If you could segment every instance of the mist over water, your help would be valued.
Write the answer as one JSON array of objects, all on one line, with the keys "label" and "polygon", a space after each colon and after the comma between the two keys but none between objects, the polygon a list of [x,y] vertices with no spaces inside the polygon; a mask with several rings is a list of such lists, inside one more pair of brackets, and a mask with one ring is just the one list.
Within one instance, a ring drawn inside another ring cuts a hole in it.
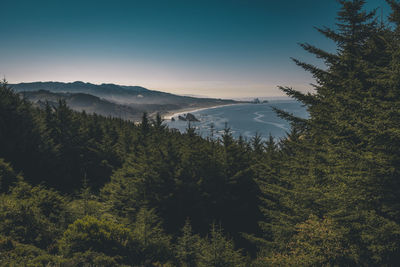
[{"label": "mist over water", "polygon": [[[299,102],[292,100],[272,100],[265,104],[242,104],[202,110],[190,113],[196,116],[201,122],[191,122],[191,126],[196,128],[197,133],[204,137],[211,136],[212,124],[214,127],[213,133],[216,138],[221,136],[226,126],[229,127],[234,137],[237,138],[241,135],[248,140],[257,134],[261,135],[262,139],[267,139],[270,134],[277,139],[284,137],[290,130],[290,123],[278,117],[272,107],[278,108],[303,118],[307,118],[308,114],[305,108]],[[175,128],[184,133],[188,127],[188,122],[178,120],[178,116],[174,116],[176,121],[165,121],[169,128]]]}]

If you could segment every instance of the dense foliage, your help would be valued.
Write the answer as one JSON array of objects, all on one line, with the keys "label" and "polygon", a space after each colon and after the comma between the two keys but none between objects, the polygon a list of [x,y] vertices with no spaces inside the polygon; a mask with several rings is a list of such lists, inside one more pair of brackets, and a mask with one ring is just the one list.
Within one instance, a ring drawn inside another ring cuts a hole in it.
[{"label": "dense foliage", "polygon": [[324,69],[294,59],[295,63],[312,73],[316,81],[314,93],[305,94],[287,87],[280,89],[305,105],[310,115],[309,119],[299,118],[277,109],[279,115],[291,121],[292,129],[285,139],[264,141],[257,135],[252,140],[234,139],[227,128],[221,139],[201,138],[190,126],[183,135],[164,126],[159,116],[151,120],[145,113],[140,124],[113,118],[74,112],[62,100],[56,106],[47,104],[45,109],[37,109],[12,90],[4,80],[0,87],[0,265],[57,266],[341,266],[396,266],[400,260],[400,3],[390,0],[392,13],[387,24],[377,23],[375,14],[363,10],[364,0],[342,1],[336,30],[325,28],[317,30],[337,44],[337,51],[330,53],[306,43],[301,46],[325,62]]}]

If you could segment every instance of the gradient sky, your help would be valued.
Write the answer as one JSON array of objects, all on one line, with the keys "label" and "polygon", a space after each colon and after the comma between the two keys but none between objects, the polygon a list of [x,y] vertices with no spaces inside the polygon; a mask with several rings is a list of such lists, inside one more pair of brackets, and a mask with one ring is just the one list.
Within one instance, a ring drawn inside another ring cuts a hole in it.
[{"label": "gradient sky", "polygon": [[[289,85],[306,92],[309,83],[313,81],[311,76],[293,64],[289,58],[294,57],[313,63],[319,63],[297,46],[298,42],[309,42],[327,50],[334,50],[334,45],[314,30],[314,26],[333,26],[338,8],[336,0],[183,0],[101,1],[70,0],[66,1],[20,0],[0,0],[1,19],[0,30],[2,37],[0,41],[0,75],[5,77],[11,83],[38,81],[82,81],[96,83],[112,83],[143,86],[147,88],[175,93],[227,98],[231,97],[282,96],[276,85]],[[389,9],[383,0],[369,0],[367,8],[383,6],[385,14]]]}]

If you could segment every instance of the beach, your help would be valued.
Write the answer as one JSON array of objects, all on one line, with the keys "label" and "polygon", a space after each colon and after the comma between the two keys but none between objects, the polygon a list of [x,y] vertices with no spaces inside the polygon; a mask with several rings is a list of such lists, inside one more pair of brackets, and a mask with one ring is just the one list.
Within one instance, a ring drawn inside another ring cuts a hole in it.
[{"label": "beach", "polygon": [[227,106],[240,105],[244,103],[236,103],[232,104],[227,104],[215,105],[207,107],[199,107],[187,108],[171,111],[167,112],[163,117],[164,120],[170,120],[174,117],[179,117],[177,116],[189,113],[192,113],[204,110],[213,109],[225,106]]},{"label": "beach", "polygon": [[[220,138],[226,127],[230,128],[233,137],[238,138],[241,136],[248,140],[252,139],[256,134],[260,135],[263,140],[267,140],[271,134],[274,138],[283,138],[290,129],[290,123],[277,115],[273,108],[274,107],[285,110],[302,118],[308,118],[307,110],[299,103],[295,101],[272,101],[267,104],[239,104],[197,109],[197,110],[192,109],[191,113],[199,120],[190,124],[196,129],[196,133],[204,137],[209,135],[212,129],[214,138]],[[175,116],[175,121],[165,120],[165,124],[172,129],[176,129],[183,133],[187,131],[188,125],[188,121],[179,120],[178,116],[188,112],[186,111],[175,112],[172,116]]]}]

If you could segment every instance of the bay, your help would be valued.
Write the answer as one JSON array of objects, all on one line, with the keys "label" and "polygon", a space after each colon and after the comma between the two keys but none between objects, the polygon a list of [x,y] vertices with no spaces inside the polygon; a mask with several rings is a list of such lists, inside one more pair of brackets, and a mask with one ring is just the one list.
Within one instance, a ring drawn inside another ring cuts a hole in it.
[{"label": "bay", "polygon": [[[211,136],[212,131],[215,138],[221,137],[225,128],[228,127],[235,138],[242,136],[248,140],[258,134],[265,140],[271,135],[277,139],[284,137],[290,130],[290,126],[289,122],[278,117],[273,109],[275,107],[295,115],[302,118],[307,118],[308,114],[306,108],[299,102],[292,100],[271,100],[267,103],[263,104],[239,104],[199,110],[198,111],[188,112],[194,115],[200,122],[191,122],[191,127],[195,128],[196,133],[204,137]],[[178,119],[178,115],[187,114],[185,113],[173,115],[175,121],[168,120],[165,122],[169,128],[185,132],[189,126],[187,121],[182,121]]]}]

